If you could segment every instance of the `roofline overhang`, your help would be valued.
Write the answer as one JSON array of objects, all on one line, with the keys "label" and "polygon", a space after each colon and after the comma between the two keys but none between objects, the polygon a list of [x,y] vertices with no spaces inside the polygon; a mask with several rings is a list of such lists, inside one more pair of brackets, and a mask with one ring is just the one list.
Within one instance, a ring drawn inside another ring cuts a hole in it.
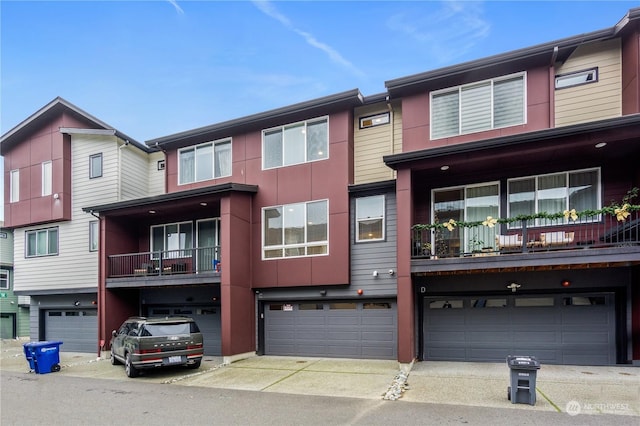
[{"label": "roofline overhang", "polygon": [[46,119],[48,114],[60,110],[61,112],[66,110],[106,130],[114,130],[116,135],[122,139],[136,144],[146,151],[149,151],[149,148],[139,142],[128,136],[83,110],[64,99],[60,97],[57,97],[51,101],[0,137],[0,155],[3,155],[8,149],[7,147],[18,141],[24,133],[28,132],[31,125],[38,123],[41,119]]},{"label": "roofline overhang", "polygon": [[474,142],[461,143],[439,147],[384,156],[383,161],[389,167],[396,170],[410,163],[458,154],[466,154],[490,149],[510,147],[530,143],[589,133],[599,131],[619,130],[628,127],[640,128],[640,114],[635,114],[615,118],[549,129],[482,140]]},{"label": "roofline overhang", "polygon": [[258,193],[258,185],[251,185],[236,183],[226,183],[218,185],[194,189],[129,200],[100,205],[84,207],[82,209],[84,212],[92,214],[97,213],[106,213],[131,208],[144,207],[151,206],[198,197],[214,195],[220,195],[233,192]]},{"label": "roofline overhang", "polygon": [[137,141],[130,138],[126,135],[119,131],[115,129],[91,129],[77,128],[61,127],[59,129],[60,133],[72,135],[91,135],[114,136],[122,140],[127,144],[130,143],[140,149],[146,152],[150,152],[151,151],[149,147]]},{"label": "roofline overhang", "polygon": [[363,103],[363,97],[358,88],[348,91],[264,112],[186,131],[146,141],[147,146],[163,149],[178,147],[189,143],[196,139],[204,137],[214,139],[231,136],[240,131],[244,132],[251,129],[273,126],[291,117],[296,117],[301,115],[322,114],[341,109],[351,109]]},{"label": "roofline overhang", "polygon": [[353,194],[367,193],[376,192],[385,192],[395,190],[396,184],[395,178],[394,180],[390,180],[384,181],[367,183],[359,184],[353,184],[348,186],[348,193]]},{"label": "roofline overhang", "polygon": [[640,18],[640,8],[633,8],[613,27],[582,34],[533,46],[462,63],[447,67],[386,81],[385,86],[390,95],[397,96],[413,92],[418,88],[433,84],[440,79],[449,78],[488,68],[502,67],[507,64],[530,60],[540,57],[541,62],[551,63],[552,58],[557,57],[558,50],[572,50],[583,44],[595,41],[610,39],[619,35],[629,23]]}]

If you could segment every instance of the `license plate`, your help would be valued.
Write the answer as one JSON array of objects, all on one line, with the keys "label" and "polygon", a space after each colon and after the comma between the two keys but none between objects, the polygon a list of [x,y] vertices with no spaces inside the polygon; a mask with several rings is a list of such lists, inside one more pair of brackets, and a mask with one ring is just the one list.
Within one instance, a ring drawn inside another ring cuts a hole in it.
[{"label": "license plate", "polygon": [[182,361],[182,357],[180,356],[170,356],[169,358],[168,356],[167,362],[168,364],[172,364],[181,363]]}]

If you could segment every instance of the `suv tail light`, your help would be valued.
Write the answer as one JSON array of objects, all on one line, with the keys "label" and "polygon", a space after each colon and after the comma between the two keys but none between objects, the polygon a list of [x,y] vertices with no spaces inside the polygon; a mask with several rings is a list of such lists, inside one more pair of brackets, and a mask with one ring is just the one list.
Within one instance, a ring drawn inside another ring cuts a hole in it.
[{"label": "suv tail light", "polygon": [[203,345],[202,343],[196,343],[198,344],[193,344],[187,345],[187,349],[200,349],[204,346]]}]

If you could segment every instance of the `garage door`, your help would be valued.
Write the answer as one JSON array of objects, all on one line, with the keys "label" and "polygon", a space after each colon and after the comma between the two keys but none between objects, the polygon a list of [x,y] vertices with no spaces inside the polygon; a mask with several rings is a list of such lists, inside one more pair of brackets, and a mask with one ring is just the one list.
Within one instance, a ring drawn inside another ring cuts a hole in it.
[{"label": "garage door", "polygon": [[87,310],[50,310],[45,312],[45,340],[52,341],[62,341],[63,343],[60,347],[60,351],[71,352],[92,352],[97,353],[98,349],[98,338],[97,309],[89,309]]},{"label": "garage door", "polygon": [[504,362],[507,355],[534,355],[543,363],[556,364],[594,365],[610,365],[616,363],[615,338],[615,319],[614,294],[557,295],[529,297],[525,296],[457,297],[424,300],[424,360],[483,361]]},{"label": "garage door", "polygon": [[264,307],[265,319],[265,354],[272,355],[321,356],[334,357],[392,359],[397,359],[397,315],[395,302],[369,301],[371,302],[337,302],[327,303],[303,302],[297,303],[266,303]]},{"label": "garage door", "polygon": [[190,317],[194,319],[203,335],[204,343],[204,351],[205,355],[217,356],[221,355],[221,319],[219,306],[198,306],[194,307],[155,307],[149,309],[149,316],[177,315],[181,315]]}]

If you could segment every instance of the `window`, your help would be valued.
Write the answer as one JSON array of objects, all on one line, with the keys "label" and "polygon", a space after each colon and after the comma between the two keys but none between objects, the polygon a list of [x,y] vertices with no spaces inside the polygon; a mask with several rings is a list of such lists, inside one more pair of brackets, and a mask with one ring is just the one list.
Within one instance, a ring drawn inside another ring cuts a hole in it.
[{"label": "window", "polygon": [[58,228],[50,228],[46,229],[32,231],[28,231],[25,233],[26,237],[26,257],[34,257],[52,255],[58,255]]},{"label": "window", "polygon": [[328,254],[328,201],[315,201],[313,202],[292,204],[273,207],[263,208],[262,214],[263,226],[263,259],[320,255]]},{"label": "window", "polygon": [[581,85],[590,83],[594,83],[598,81],[598,67],[589,69],[561,75],[557,75],[555,78],[555,88],[559,89]]},{"label": "window", "polygon": [[[495,218],[499,217],[499,183],[487,183],[470,186],[434,190],[433,197],[433,205],[434,215],[440,223],[445,223],[452,219],[458,222],[464,221],[469,222],[484,221],[488,215]],[[493,247],[497,228],[481,227],[462,228],[456,227],[452,231],[444,230],[438,230],[434,238],[437,253],[443,255],[456,255],[480,250],[485,247]]]},{"label": "window", "polygon": [[[566,172],[508,180],[509,217],[514,217],[520,215],[530,215],[543,212],[553,214],[573,209],[577,211],[596,210],[600,209],[600,174],[599,169],[586,170]],[[549,225],[554,224],[545,219],[539,219],[528,225]],[[597,218],[580,218],[579,221],[597,220]],[[520,227],[519,223],[514,223],[511,227]]]},{"label": "window", "polygon": [[431,139],[435,139],[477,132],[521,124],[525,123],[525,74],[521,73],[504,77],[451,88],[431,93]]},{"label": "window", "polygon": [[19,177],[19,170],[11,170],[10,173],[10,202],[19,202],[19,190],[20,186]]},{"label": "window", "polygon": [[371,241],[384,239],[384,232],[385,202],[385,198],[382,194],[378,196],[356,198],[356,241]]},{"label": "window", "polygon": [[232,175],[231,174],[231,139],[227,139],[218,141],[205,143],[195,146],[179,150],[179,184],[184,184],[203,181]]},{"label": "window", "polygon": [[359,128],[362,129],[387,124],[390,122],[390,115],[389,111],[384,113],[378,114],[371,116],[364,117],[360,118],[359,123]]},{"label": "window", "polygon": [[97,251],[98,249],[99,235],[99,222],[97,221],[92,221],[90,222],[89,223],[89,250],[92,251]]},{"label": "window", "polygon": [[52,161],[42,162],[42,178],[41,187],[42,191],[41,196],[47,196],[52,194]]},{"label": "window", "polygon": [[103,170],[103,160],[102,153],[90,155],[89,174],[89,178],[97,178],[102,176]]},{"label": "window", "polygon": [[0,289],[7,290],[11,289],[10,288],[9,281],[9,271],[7,270],[0,270]]},{"label": "window", "polygon": [[158,171],[165,170],[165,160],[158,160],[157,163],[157,169]]},{"label": "window", "polygon": [[328,158],[328,118],[301,122],[263,131],[263,169],[273,168],[309,162]]},{"label": "window", "polygon": [[168,258],[191,257],[191,250],[193,247],[193,234],[191,222],[176,223],[154,226],[151,227],[151,233],[152,237],[151,244],[151,250],[154,252],[153,257],[158,258],[157,252],[163,252],[163,258]]}]

